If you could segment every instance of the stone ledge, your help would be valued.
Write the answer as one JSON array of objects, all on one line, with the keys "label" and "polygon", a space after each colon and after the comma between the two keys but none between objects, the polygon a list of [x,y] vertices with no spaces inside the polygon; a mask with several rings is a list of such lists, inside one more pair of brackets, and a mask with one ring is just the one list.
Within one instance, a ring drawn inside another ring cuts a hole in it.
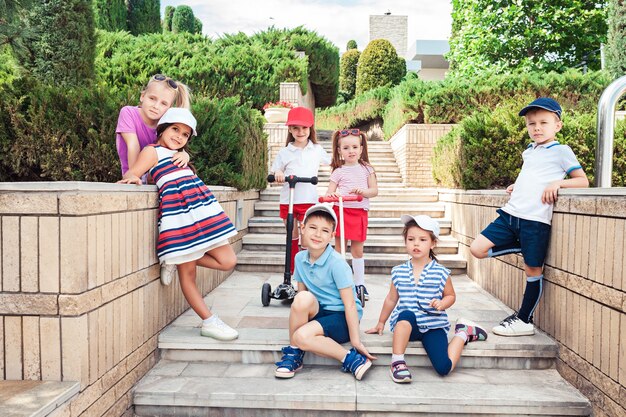
[{"label": "stone ledge", "polygon": [[57,294],[27,293],[10,293],[4,292],[0,294],[0,314],[13,315],[57,315],[59,307],[58,305]]},{"label": "stone ledge", "polygon": [[29,381],[0,381],[0,415],[4,416],[19,417],[42,417],[48,415],[79,392],[79,382]]}]

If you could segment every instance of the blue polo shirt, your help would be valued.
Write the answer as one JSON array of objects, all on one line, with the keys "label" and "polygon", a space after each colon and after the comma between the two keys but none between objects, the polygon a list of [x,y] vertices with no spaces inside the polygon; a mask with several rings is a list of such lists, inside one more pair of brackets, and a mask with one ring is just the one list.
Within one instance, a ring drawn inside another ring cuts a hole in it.
[{"label": "blue polo shirt", "polygon": [[345,311],[345,307],[340,296],[339,290],[350,287],[352,288],[359,318],[360,320],[364,311],[356,295],[356,290],[353,281],[351,268],[341,255],[335,251],[331,245],[329,244],[321,256],[313,263],[310,262],[308,250],[299,252],[295,257],[295,267],[293,279],[298,282],[302,282],[307,288],[317,299],[322,309],[333,311]]}]

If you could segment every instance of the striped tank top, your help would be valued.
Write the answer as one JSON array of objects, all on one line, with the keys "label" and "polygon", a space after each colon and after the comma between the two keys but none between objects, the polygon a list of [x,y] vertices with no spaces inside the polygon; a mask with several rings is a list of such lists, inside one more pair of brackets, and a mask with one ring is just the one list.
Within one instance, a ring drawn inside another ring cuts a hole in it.
[{"label": "striped tank top", "polygon": [[427,264],[423,269],[417,281],[413,274],[413,268],[410,258],[408,261],[392,269],[392,282],[399,295],[399,300],[391,315],[390,322],[390,328],[393,332],[400,312],[406,310],[412,311],[415,315],[419,330],[423,333],[431,329],[443,328],[446,332],[451,328],[446,311],[439,311],[429,306],[431,299],[442,299],[445,285],[451,271],[434,260]]},{"label": "striped tank top", "polygon": [[172,161],[172,156],[178,151],[155,145],[148,146],[154,146],[157,153],[158,164],[149,171],[159,190],[159,233],[157,245],[157,254],[160,261],[168,261],[168,263],[186,262],[201,258],[207,249],[226,239],[237,234],[235,228],[217,200],[207,186],[188,168],[179,168]]}]

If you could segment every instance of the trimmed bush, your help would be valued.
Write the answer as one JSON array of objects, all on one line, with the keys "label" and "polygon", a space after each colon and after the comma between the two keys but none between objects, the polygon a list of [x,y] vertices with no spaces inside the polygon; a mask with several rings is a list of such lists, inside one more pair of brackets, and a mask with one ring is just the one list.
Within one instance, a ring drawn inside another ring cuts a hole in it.
[{"label": "trimmed bush", "polygon": [[[433,160],[433,176],[438,183],[444,187],[470,189],[504,188],[515,182],[522,165],[521,154],[532,141],[527,134],[524,118],[518,116],[519,109],[535,96],[528,96],[497,107],[493,111],[486,108],[467,117],[440,141],[435,148]],[[563,128],[557,135],[557,139],[560,143],[569,145],[573,150],[591,182],[594,178],[594,173],[596,126],[595,115],[566,109],[563,115]],[[624,153],[626,145],[626,123],[622,121],[617,124],[614,154],[613,186],[622,186],[626,185],[626,157]]]},{"label": "trimmed bush", "polygon": [[127,9],[125,0],[96,0],[93,2],[95,23],[97,28],[108,31],[112,31],[127,30]]},{"label": "trimmed bush", "polygon": [[316,129],[324,129],[333,130],[358,126],[382,118],[384,107],[389,97],[390,91],[389,87],[384,86],[369,91],[346,103],[326,109],[316,111],[315,123]]},{"label": "trimmed bush", "polygon": [[165,32],[171,32],[172,30],[172,25],[173,15],[175,11],[176,8],[173,6],[166,6],[164,13],[163,26],[164,33]]},{"label": "trimmed bush", "polygon": [[29,14],[27,23],[29,35],[25,41],[27,53],[19,57],[18,62],[39,79],[52,84],[77,85],[92,81],[94,74],[94,62],[95,40],[93,10],[91,1],[85,0],[50,0],[43,2],[36,2]]},{"label": "trimmed bush", "polygon": [[194,32],[192,33],[201,34],[202,32],[202,28],[203,26],[201,20],[196,17],[194,17]]},{"label": "trimmed bush", "polygon": [[377,39],[370,42],[361,55],[358,62],[357,78],[356,83],[356,95],[360,94],[377,87],[382,86],[392,86],[398,84],[402,79],[406,72],[406,64],[403,58],[398,56],[394,47],[388,40],[382,39]]},{"label": "trimmed bush", "polygon": [[195,17],[193,11],[189,6],[182,5],[177,7],[176,6],[172,19],[172,32],[177,33],[186,32],[191,33],[195,33]]},{"label": "trimmed bush", "polygon": [[353,49],[357,49],[358,48],[357,43],[355,40],[350,40],[347,42],[346,51]]},{"label": "trimmed bush", "polygon": [[134,35],[153,33],[158,33],[162,31],[161,27],[160,10],[160,0],[126,0],[127,8],[127,26],[129,31]]},{"label": "trimmed bush", "polygon": [[340,63],[340,68],[339,89],[344,95],[345,100],[353,99],[356,89],[357,64],[361,53],[356,49],[349,49],[342,55]]},{"label": "trimmed bush", "polygon": [[233,97],[220,100],[203,98],[196,101],[192,107],[198,122],[199,137],[192,139],[190,143],[191,161],[195,166],[199,177],[208,184],[217,184],[233,186],[241,190],[247,190],[253,188],[262,188],[266,185],[267,165],[267,135],[262,131],[265,120],[259,111],[253,110],[249,106],[240,106],[238,97]]}]

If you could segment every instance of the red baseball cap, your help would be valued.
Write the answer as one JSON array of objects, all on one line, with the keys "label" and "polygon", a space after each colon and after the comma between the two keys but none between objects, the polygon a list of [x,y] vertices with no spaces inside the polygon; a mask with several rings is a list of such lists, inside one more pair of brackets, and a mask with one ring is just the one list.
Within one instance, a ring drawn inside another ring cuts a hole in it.
[{"label": "red baseball cap", "polygon": [[312,111],[307,108],[303,107],[295,107],[289,111],[288,115],[288,119],[286,123],[287,126],[302,126],[309,127],[313,126],[314,122],[314,117]]}]

